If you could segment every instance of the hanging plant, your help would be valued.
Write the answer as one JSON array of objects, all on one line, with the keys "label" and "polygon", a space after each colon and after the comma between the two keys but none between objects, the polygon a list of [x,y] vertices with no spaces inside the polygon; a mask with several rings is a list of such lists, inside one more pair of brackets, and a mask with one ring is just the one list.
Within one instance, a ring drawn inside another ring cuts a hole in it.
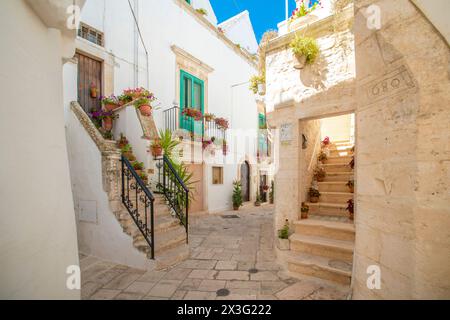
[{"label": "hanging plant", "polygon": [[224,118],[216,118],[215,121],[216,124],[219,129],[226,130],[229,128],[229,124],[228,120],[227,120]]},{"label": "hanging plant", "polygon": [[182,115],[188,118],[192,118],[196,121],[200,121],[201,120],[203,116],[201,111],[197,109],[191,108],[185,108],[182,113]]},{"label": "hanging plant", "polygon": [[90,94],[91,98],[95,99],[96,97],[97,99],[98,93],[98,89],[95,83],[92,82],[90,85]]},{"label": "hanging plant", "polygon": [[255,94],[259,93],[262,95],[265,90],[264,86],[265,86],[266,79],[264,74],[260,75],[255,75],[250,78],[250,84],[249,89]]},{"label": "hanging plant", "polygon": [[313,64],[316,60],[319,55],[320,51],[317,41],[313,38],[307,37],[303,37],[296,35],[290,44],[292,51],[299,63],[298,68],[302,69],[309,64]]}]

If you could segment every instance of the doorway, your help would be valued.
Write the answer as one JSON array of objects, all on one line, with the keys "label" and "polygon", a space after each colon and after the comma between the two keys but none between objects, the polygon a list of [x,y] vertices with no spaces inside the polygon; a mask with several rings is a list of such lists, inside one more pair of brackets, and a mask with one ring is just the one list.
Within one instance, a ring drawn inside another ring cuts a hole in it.
[{"label": "doorway", "polygon": [[76,53],[75,56],[78,60],[78,81],[77,85],[78,95],[78,102],[86,113],[90,113],[93,109],[100,110],[101,108],[101,103],[100,98],[103,94],[102,89],[102,62],[87,56],[80,53]]},{"label": "doorway", "polygon": [[246,160],[241,166],[241,171],[240,169],[241,174],[241,178],[242,192],[243,201],[246,202],[250,201],[250,166],[249,164]]}]

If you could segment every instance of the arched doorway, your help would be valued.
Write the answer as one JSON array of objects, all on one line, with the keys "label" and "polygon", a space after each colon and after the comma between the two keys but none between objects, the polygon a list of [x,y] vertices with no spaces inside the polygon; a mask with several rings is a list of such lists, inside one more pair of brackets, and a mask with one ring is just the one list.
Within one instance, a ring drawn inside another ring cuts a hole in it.
[{"label": "arched doorway", "polygon": [[250,201],[250,166],[249,164],[246,160],[241,166],[241,171],[240,169],[241,175],[241,179],[242,191],[243,201],[245,202]]}]

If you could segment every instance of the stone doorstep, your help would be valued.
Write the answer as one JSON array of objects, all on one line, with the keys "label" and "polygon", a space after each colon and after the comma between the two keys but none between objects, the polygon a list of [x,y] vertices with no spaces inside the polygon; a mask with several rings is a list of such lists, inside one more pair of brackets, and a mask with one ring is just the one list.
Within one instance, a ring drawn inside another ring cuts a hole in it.
[{"label": "stone doorstep", "polygon": [[350,190],[348,186],[347,185],[348,181],[329,181],[327,182],[318,182],[319,190],[321,192],[349,192]]},{"label": "stone doorstep", "polygon": [[310,208],[310,209],[309,213],[313,215],[324,216],[329,216],[348,217],[349,215],[346,209],[347,208],[347,204],[339,203],[328,203],[324,202],[314,203],[308,203],[310,202],[306,203]]},{"label": "stone doorstep", "polygon": [[350,241],[339,240],[323,238],[323,237],[300,235],[298,234],[294,234],[290,236],[291,246],[291,250],[303,253],[340,260],[352,263],[353,257],[354,243]]},{"label": "stone doorstep", "polygon": [[332,203],[334,203],[347,204],[348,200],[353,199],[354,195],[353,193],[345,192],[321,192],[321,194],[319,202]]},{"label": "stone doorstep", "polygon": [[320,236],[331,239],[349,241],[355,241],[355,229],[354,225],[350,223],[329,221],[308,219],[309,220],[302,220],[294,222],[295,228],[295,232],[301,235],[316,236]]},{"label": "stone doorstep", "polygon": [[351,279],[351,271],[346,270],[339,268],[339,263],[335,266],[330,266],[331,260],[325,257],[316,256],[304,254],[296,254],[294,253],[289,256],[287,260],[288,266],[288,270],[293,273],[297,273],[301,274],[331,281],[346,285],[350,285]]}]

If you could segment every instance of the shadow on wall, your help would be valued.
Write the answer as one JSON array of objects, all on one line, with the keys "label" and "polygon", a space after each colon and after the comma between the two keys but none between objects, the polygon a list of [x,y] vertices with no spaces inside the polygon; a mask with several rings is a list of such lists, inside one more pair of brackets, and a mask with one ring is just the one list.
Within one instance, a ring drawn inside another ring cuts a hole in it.
[{"label": "shadow on wall", "polygon": [[307,65],[305,68],[300,71],[300,80],[303,85],[307,87],[316,89],[317,90],[322,90],[326,89],[325,82],[327,78],[328,71],[328,64],[324,57],[319,56],[315,62],[315,63],[311,65]]}]

